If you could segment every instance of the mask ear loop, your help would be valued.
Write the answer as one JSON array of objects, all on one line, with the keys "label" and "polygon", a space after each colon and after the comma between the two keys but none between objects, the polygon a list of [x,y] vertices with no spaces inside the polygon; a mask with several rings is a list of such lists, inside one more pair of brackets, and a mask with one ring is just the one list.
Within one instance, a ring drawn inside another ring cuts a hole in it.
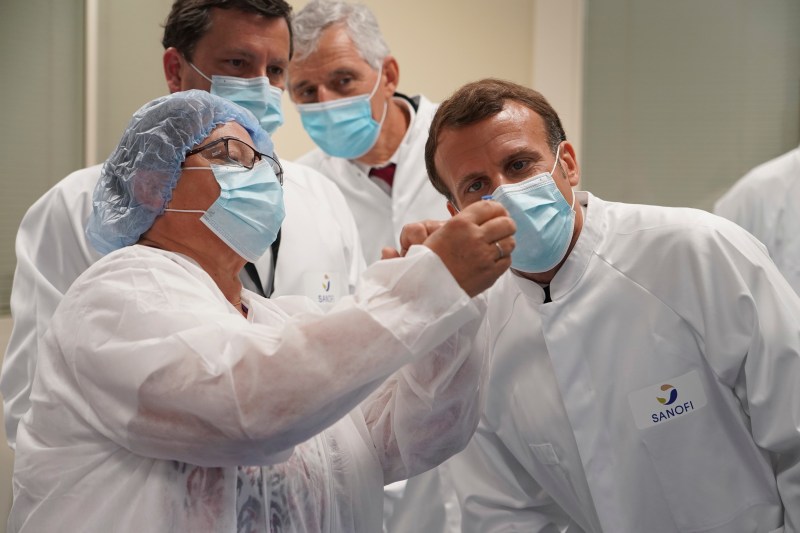
[{"label": "mask ear loop", "polygon": [[[206,214],[205,210],[180,209],[168,208],[164,207],[164,212],[189,213],[193,213]],[[182,170],[212,170],[212,167],[198,167],[192,166],[194,167],[183,167]]]},{"label": "mask ear loop", "polygon": [[[550,173],[552,178],[556,168],[561,168],[566,177],[566,173],[563,169],[559,164],[559,159],[561,144],[559,144],[556,154],[556,159],[553,168]],[[570,206],[571,209],[574,210],[575,198],[576,194],[572,190],[572,202]]]},{"label": "mask ear loop", "polygon": [[557,151],[555,155],[555,160],[554,165],[550,172],[550,175],[553,176],[557,167],[558,167],[561,144],[558,145]]},{"label": "mask ear loop", "polygon": [[187,61],[190,66],[199,74],[205,79],[208,81],[213,83],[212,79],[210,78],[197,68],[191,61]]},{"label": "mask ear loop", "polygon": [[[382,77],[382,64],[378,72],[378,77],[374,86],[370,94],[369,99],[370,101],[377,91],[378,87],[380,86],[380,82]],[[379,129],[381,129],[387,114],[388,108],[388,100],[384,104],[384,108],[382,116],[379,122]]]}]

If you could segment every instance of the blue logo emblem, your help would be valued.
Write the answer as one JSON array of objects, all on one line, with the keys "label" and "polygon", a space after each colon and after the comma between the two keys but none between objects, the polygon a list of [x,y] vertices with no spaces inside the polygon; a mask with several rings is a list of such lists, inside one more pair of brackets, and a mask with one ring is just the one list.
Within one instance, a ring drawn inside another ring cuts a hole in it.
[{"label": "blue logo emblem", "polygon": [[665,392],[669,391],[669,395],[668,399],[666,398],[658,397],[656,398],[661,404],[666,405],[671,405],[676,402],[678,395],[677,389],[672,386],[673,385],[665,384],[660,387],[661,390]]}]

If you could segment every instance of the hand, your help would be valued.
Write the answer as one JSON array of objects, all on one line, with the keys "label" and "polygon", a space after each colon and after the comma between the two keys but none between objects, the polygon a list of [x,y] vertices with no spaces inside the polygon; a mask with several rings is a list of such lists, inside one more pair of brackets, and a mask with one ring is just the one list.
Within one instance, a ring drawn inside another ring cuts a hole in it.
[{"label": "hand", "polygon": [[[472,297],[490,287],[496,280],[511,264],[510,256],[515,244],[513,234],[516,229],[515,224],[501,204],[491,201],[480,201],[472,204],[436,229],[430,231],[423,243],[437,254],[465,292]],[[409,232],[409,239],[419,238],[421,228]]]},{"label": "hand", "polygon": [[419,222],[406,224],[401,231],[400,240],[401,249],[398,251],[390,247],[384,247],[382,250],[382,259],[389,259],[393,258],[404,257],[411,246],[423,244],[426,239],[434,232],[444,225],[446,221],[432,220],[427,220]]}]

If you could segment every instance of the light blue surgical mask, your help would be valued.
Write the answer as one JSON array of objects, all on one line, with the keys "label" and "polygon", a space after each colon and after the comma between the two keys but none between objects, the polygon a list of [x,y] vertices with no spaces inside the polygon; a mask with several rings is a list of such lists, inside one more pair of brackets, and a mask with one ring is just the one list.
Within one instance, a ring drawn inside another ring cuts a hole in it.
[{"label": "light blue surgical mask", "polygon": [[296,105],[304,128],[311,138],[323,151],[332,156],[355,160],[367,153],[377,142],[388,107],[388,101],[384,106],[384,111],[379,123],[372,118],[371,100],[380,85],[382,71],[381,67],[375,85],[370,93],[323,102]]},{"label": "light blue surgical mask", "polygon": [[285,216],[282,187],[270,164],[262,161],[249,170],[243,167],[230,165],[211,165],[211,167],[184,167],[184,170],[211,170],[220,186],[220,197],[206,210],[192,210],[166,209],[165,212],[204,213],[200,220],[234,251],[249,262],[254,262],[263,255],[275,239]]},{"label": "light blue surgical mask", "polygon": [[284,123],[284,116],[282,110],[282,89],[270,85],[268,76],[245,78],[215,75],[208,77],[194,65],[190,61],[189,65],[204,78],[211,83],[210,93],[219,96],[235,103],[249,110],[259,121],[262,128],[271,135]]},{"label": "light blue surgical mask", "polygon": [[574,193],[572,205],[568,204],[556,185],[552,175],[558,163],[559,146],[556,156],[556,163],[551,171],[534,176],[518,183],[499,186],[490,197],[504,206],[516,225],[515,241],[516,245],[511,255],[511,266],[516,270],[527,273],[540,273],[549,271],[558,265],[566,255],[573,233],[575,216],[574,205]]}]

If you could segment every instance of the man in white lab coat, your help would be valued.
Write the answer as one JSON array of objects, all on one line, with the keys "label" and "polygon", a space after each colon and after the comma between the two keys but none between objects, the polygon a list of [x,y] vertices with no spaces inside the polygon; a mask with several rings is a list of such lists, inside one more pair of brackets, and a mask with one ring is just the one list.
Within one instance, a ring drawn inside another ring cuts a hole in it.
[{"label": "man in white lab coat", "polygon": [[[295,53],[289,67],[288,91],[300,114],[304,128],[318,147],[297,161],[316,169],[335,183],[343,194],[356,220],[366,263],[370,264],[380,258],[383,247],[398,248],[401,229],[405,224],[425,219],[440,219],[448,216],[445,202],[429,182],[424,164],[424,148],[430,123],[437,106],[422,95],[410,96],[398,92],[399,66],[383,37],[374,14],[364,5],[335,1],[311,0],[293,18]],[[452,495],[448,480],[431,471],[419,485],[425,489],[414,490],[404,502],[400,501],[405,481],[387,489],[387,512],[389,531],[396,533],[407,531],[457,531],[458,522],[454,500],[433,510],[426,507],[430,490]]]},{"label": "man in white lab coat", "polygon": [[[290,6],[282,0],[257,0],[215,1],[179,0],[174,3],[164,29],[164,73],[170,93],[193,88],[207,90],[244,105],[258,117],[263,128],[271,133],[283,122],[280,100],[291,51]],[[20,225],[16,242],[17,265],[12,288],[11,309],[14,323],[0,378],[0,392],[3,396],[6,436],[13,449],[19,420],[30,407],[29,395],[36,364],[37,346],[59,302],[73,281],[101,256],[85,241],[84,228],[91,210],[91,193],[100,175],[101,164],[74,172],[55,185],[28,210]],[[248,264],[242,274],[244,286],[266,296],[304,295],[328,308],[342,296],[351,293],[364,264],[355,222],[340,192],[313,169],[284,160],[286,217],[277,241],[260,260]]]},{"label": "man in white lab coat", "polygon": [[468,448],[447,463],[460,494],[463,532],[516,531],[639,533],[705,532],[800,532],[800,301],[769,258],[763,246],[746,231],[724,219],[699,210],[613,203],[571,188],[579,183],[580,168],[557,115],[540,93],[502,80],[483,80],[464,86],[438,108],[425,153],[432,182],[448,199],[452,213],[490,198],[506,207],[517,226],[511,271],[490,290],[485,341],[494,358],[482,421]]},{"label": "man in white lab coat", "polygon": [[725,217],[746,229],[761,241],[767,248],[774,262],[796,292],[800,293],[800,210],[800,146],[751,170],[717,201],[714,207],[715,214]]},{"label": "man in white lab coat", "polygon": [[445,203],[428,182],[423,153],[429,125],[437,106],[422,96],[409,97],[396,91],[399,81],[399,67],[382,36],[375,17],[367,7],[343,2],[313,0],[298,12],[293,20],[295,54],[289,66],[289,93],[299,112],[304,128],[319,147],[297,160],[316,169],[335,182],[343,194],[356,219],[367,264],[379,259],[383,247],[397,248],[401,229],[407,222],[447,217]]}]

